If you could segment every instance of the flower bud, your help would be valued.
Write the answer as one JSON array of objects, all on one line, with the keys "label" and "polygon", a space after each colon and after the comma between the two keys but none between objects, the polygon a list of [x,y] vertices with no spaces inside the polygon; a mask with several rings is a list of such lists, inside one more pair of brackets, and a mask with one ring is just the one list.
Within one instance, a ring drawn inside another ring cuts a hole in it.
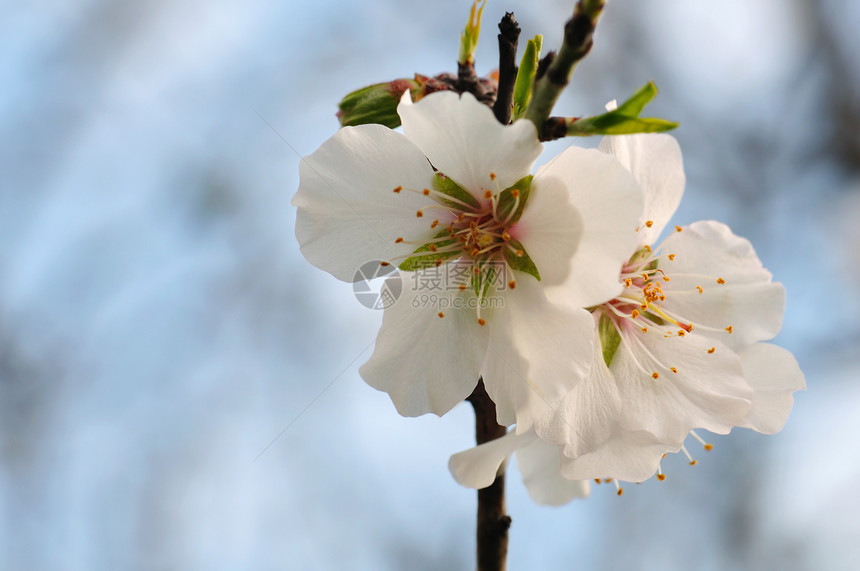
[{"label": "flower bud", "polygon": [[397,79],[389,82],[374,84],[354,91],[343,98],[339,105],[337,116],[342,126],[346,126],[366,124],[380,124],[394,129],[400,125],[400,119],[397,113],[397,107],[403,93],[408,89],[411,93],[414,100],[418,99],[424,85],[417,79]]}]

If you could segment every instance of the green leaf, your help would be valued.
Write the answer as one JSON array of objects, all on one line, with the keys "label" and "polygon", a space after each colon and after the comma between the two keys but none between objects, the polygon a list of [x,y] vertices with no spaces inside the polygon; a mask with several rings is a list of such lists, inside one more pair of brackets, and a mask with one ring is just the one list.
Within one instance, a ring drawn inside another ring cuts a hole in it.
[{"label": "green leaf", "polygon": [[437,171],[433,184],[434,189],[441,193],[451,197],[461,202],[448,201],[443,199],[447,205],[457,208],[462,208],[462,202],[477,209],[481,207],[478,200],[467,191],[461,187],[452,179]]},{"label": "green leaf", "polygon": [[599,321],[598,327],[602,353],[605,363],[609,367],[620,345],[621,337],[611,319],[608,315],[603,314]]},{"label": "green leaf", "polygon": [[678,127],[678,123],[658,118],[640,118],[639,115],[647,104],[657,95],[657,87],[653,82],[649,82],[635,93],[618,108],[598,116],[568,119],[566,135],[571,136],[620,135],[642,133],[665,132]]},{"label": "green leaf", "polygon": [[[531,183],[534,176],[530,175],[519,180],[513,185],[499,194],[497,209],[497,220],[504,221],[510,216],[508,224],[514,224],[519,220],[529,196]],[[519,199],[515,198],[513,191],[515,188],[519,193]],[[516,211],[513,210],[516,205]]]},{"label": "green leaf", "polygon": [[514,88],[513,101],[513,108],[512,119],[515,120],[521,117],[524,113],[531,99],[533,85],[536,74],[539,61],[542,44],[542,35],[536,35],[534,39],[528,41],[518,70]]},{"label": "green leaf", "polygon": [[643,110],[646,105],[657,95],[658,91],[655,83],[652,81],[637,90],[631,97],[615,110],[624,116],[637,117]]},{"label": "green leaf", "polygon": [[614,111],[597,117],[578,119],[568,125],[567,136],[617,135],[644,133],[664,132],[677,128],[679,123],[657,118],[631,118],[618,115]]},{"label": "green leaf", "polygon": [[506,247],[503,248],[503,256],[509,267],[513,270],[523,272],[533,276],[539,281],[541,280],[538,270],[534,263],[525,250],[520,242],[514,239],[510,239],[508,243],[511,247],[523,254],[518,256],[517,253]]}]

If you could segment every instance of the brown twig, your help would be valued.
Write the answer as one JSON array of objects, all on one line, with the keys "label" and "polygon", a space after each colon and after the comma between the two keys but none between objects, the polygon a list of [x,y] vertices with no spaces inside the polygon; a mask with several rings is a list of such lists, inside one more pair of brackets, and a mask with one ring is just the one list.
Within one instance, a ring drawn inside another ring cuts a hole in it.
[{"label": "brown twig", "polygon": [[568,83],[575,66],[590,52],[593,42],[592,38],[598,18],[605,4],[605,0],[579,0],[575,8],[573,17],[566,23],[563,43],[560,50],[552,60],[544,73],[536,81],[531,102],[524,116],[531,120],[539,130],[550,114],[559,96]]},{"label": "brown twig", "polygon": [[[508,530],[511,524],[511,518],[506,514],[504,493],[505,477],[503,467],[492,484],[486,488],[478,490],[477,533],[477,571],[500,571],[505,569],[508,543]],[[476,440],[479,445],[504,436],[507,430],[496,422],[496,406],[488,395],[481,379],[473,392],[467,399],[474,407],[476,418]]]}]

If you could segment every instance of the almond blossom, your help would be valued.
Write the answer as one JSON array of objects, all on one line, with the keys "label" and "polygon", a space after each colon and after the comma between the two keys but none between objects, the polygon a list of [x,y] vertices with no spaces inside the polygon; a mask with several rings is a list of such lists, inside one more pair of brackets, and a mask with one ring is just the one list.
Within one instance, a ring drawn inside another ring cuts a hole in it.
[{"label": "almond blossom", "polygon": [[793,404],[792,392],[805,387],[804,377],[790,352],[766,342],[777,334],[781,326],[786,291],[762,265],[748,241],[733,234],[727,226],[713,221],[697,222],[687,227],[676,226],[659,245],[651,245],[668,223],[683,194],[684,178],[680,149],[669,135],[639,135],[603,139],[601,150],[617,157],[639,182],[645,193],[645,211],[636,231],[636,244],[618,276],[624,291],[592,309],[595,351],[590,375],[554,404],[553,412],[538,421],[533,430],[506,436],[496,442],[452,456],[450,467],[456,479],[469,487],[483,487],[510,453],[516,450],[533,497],[543,503],[561,503],[588,493],[583,480],[606,478],[639,482],[659,472],[664,453],[681,451],[696,463],[683,444],[689,434],[710,450],[695,428],[726,435],[735,425],[771,434],[781,429]]},{"label": "almond blossom", "polygon": [[[584,308],[621,294],[616,272],[635,243],[635,235],[623,230],[634,225],[641,213],[642,194],[634,178],[612,155],[571,146],[531,176],[531,169],[542,148],[532,122],[522,120],[503,127],[489,109],[469,94],[435,93],[413,104],[407,91],[398,108],[404,134],[375,124],[343,128],[301,163],[300,187],[292,202],[297,208],[296,235],[307,260],[341,280],[353,281],[357,267],[374,260],[399,266],[404,285],[402,297],[385,310],[374,353],[359,372],[368,384],[389,394],[401,415],[415,416],[431,412],[442,415],[470,394],[481,377],[496,406],[498,422],[525,431],[548,412],[548,406],[589,373],[593,354],[592,317]],[[587,281],[588,287],[576,288],[578,282]]]}]

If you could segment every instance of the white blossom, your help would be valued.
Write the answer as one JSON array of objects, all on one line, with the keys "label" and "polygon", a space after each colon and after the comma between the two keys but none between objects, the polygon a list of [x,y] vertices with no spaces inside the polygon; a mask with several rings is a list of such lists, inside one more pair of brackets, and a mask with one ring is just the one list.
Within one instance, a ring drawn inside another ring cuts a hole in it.
[{"label": "white blossom", "polygon": [[[503,127],[488,108],[468,94],[436,93],[412,104],[407,91],[398,108],[404,134],[376,125],[343,128],[302,162],[300,187],[292,203],[298,208],[296,234],[306,259],[344,281],[352,281],[357,267],[374,259],[403,269],[404,292],[386,311],[373,355],[360,371],[368,384],[389,394],[401,415],[413,416],[431,412],[442,415],[470,394],[481,377],[496,406],[499,422],[525,431],[579,380],[587,375],[592,361],[592,317],[583,307],[607,300],[621,293],[616,271],[634,245],[635,235],[626,231],[641,215],[642,195],[634,179],[612,155],[571,146],[531,176],[532,165],[542,149],[532,123],[523,120]],[[419,285],[441,273],[445,287],[431,293]],[[587,275],[587,287],[576,287],[579,275]]]},{"label": "white blossom", "polygon": [[783,427],[793,403],[792,392],[805,387],[804,377],[790,352],[764,341],[774,338],[781,326],[785,300],[784,286],[773,282],[748,241],[733,234],[726,225],[712,221],[698,222],[684,228],[677,226],[660,245],[650,245],[661,233],[680,202],[684,181],[680,149],[669,135],[639,135],[605,139],[600,149],[617,157],[634,175],[645,192],[645,211],[636,231],[637,243],[618,275],[624,291],[610,300],[592,308],[595,351],[591,373],[554,404],[552,413],[539,420],[531,431],[505,437],[475,463],[476,448],[451,457],[451,471],[462,484],[475,487],[489,479],[508,454],[515,450],[526,473],[532,473],[537,465],[556,466],[538,458],[556,458],[558,471],[535,480],[546,489],[531,491],[533,497],[562,498],[571,487],[559,475],[574,481],[606,478],[639,482],[659,471],[660,460],[666,452],[683,452],[695,463],[683,444],[689,434],[711,449],[694,429],[726,434],[736,425],[771,434]]}]

